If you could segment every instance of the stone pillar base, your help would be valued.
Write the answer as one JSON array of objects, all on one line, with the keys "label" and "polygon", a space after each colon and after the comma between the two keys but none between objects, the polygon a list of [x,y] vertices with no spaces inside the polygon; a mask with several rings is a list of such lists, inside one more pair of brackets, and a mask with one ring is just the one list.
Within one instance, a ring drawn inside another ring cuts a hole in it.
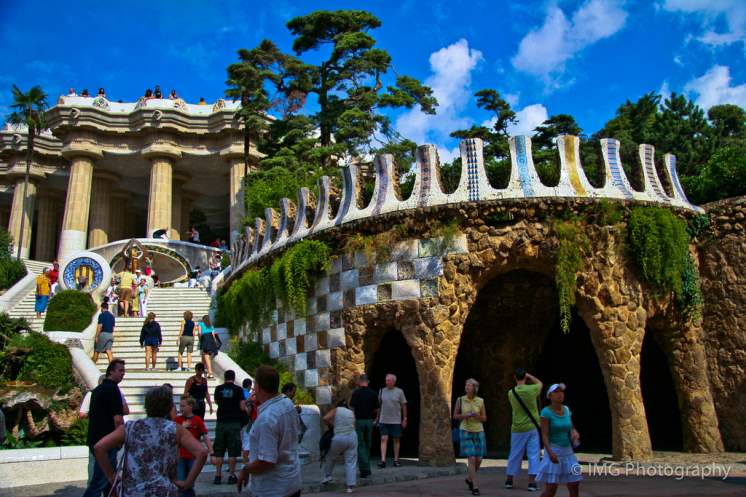
[{"label": "stone pillar base", "polygon": [[68,230],[63,230],[60,236],[60,240],[58,256],[59,260],[64,261],[72,254],[79,251],[85,250],[87,235],[86,231]]}]

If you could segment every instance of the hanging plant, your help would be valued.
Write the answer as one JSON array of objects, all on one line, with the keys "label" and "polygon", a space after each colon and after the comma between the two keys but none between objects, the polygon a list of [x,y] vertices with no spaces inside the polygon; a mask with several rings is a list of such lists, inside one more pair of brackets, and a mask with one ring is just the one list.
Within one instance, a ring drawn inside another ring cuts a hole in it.
[{"label": "hanging plant", "polygon": [[554,224],[554,229],[559,240],[555,273],[555,281],[558,293],[560,317],[560,326],[563,333],[568,333],[570,329],[572,307],[576,302],[577,272],[581,269],[583,258],[583,251],[591,244],[581,224],[575,220],[567,221],[559,221]]}]

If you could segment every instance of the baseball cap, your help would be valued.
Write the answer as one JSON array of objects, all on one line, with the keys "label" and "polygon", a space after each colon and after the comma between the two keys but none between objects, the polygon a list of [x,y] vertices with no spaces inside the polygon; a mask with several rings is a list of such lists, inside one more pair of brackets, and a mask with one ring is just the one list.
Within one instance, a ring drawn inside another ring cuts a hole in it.
[{"label": "baseball cap", "polygon": [[552,384],[548,389],[546,395],[547,398],[549,398],[551,393],[559,389],[563,390],[562,391],[566,390],[566,385],[563,383],[555,383],[557,384]]}]

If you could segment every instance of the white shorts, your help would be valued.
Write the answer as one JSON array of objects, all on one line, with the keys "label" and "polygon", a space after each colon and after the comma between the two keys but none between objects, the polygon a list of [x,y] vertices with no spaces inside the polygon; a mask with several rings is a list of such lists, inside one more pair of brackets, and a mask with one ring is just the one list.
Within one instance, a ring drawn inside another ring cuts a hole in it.
[{"label": "white shorts", "polygon": [[241,432],[241,439],[242,451],[249,452],[250,450],[250,442],[249,431],[242,427]]}]

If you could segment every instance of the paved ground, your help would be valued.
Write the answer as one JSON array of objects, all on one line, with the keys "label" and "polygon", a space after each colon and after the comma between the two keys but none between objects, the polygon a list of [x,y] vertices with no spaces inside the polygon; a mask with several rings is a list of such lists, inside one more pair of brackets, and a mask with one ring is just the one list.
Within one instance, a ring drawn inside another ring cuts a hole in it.
[{"label": "paved ground", "polygon": [[[599,455],[579,454],[585,480],[581,485],[581,496],[628,497],[656,496],[677,497],[741,497],[746,496],[746,454],[728,453],[713,457],[679,453],[656,453],[656,459],[643,465],[605,464]],[[373,467],[373,477],[359,480],[360,484],[353,495],[369,496],[414,497],[418,496],[453,497],[470,495],[464,483],[465,467],[462,460],[454,467],[438,468],[418,466],[415,460],[405,461],[401,468],[388,467],[383,470]],[[505,459],[485,460],[480,486],[484,496],[503,497],[538,496],[525,490],[526,478],[517,479],[517,489],[503,490]],[[344,494],[343,465],[337,464],[334,473],[335,481],[327,487],[320,487],[321,472],[317,462],[303,466],[304,495],[326,497]],[[78,497],[83,493],[85,482],[0,489],[0,497]],[[237,496],[235,487],[226,485],[215,486],[211,482],[211,475],[204,475],[197,484],[197,494],[206,497]],[[557,495],[567,495],[566,489],[561,489]]]}]

